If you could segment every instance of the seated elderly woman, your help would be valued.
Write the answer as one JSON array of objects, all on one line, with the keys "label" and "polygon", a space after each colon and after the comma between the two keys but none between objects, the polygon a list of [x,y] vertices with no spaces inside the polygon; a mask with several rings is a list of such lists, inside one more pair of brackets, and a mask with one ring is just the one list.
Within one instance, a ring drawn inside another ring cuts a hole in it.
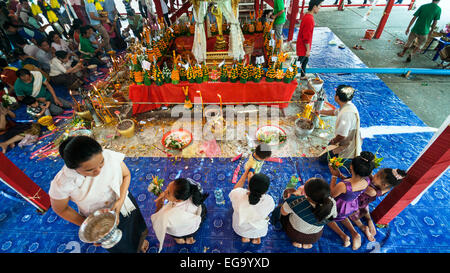
[{"label": "seated elderly woman", "polygon": [[[122,230],[122,237],[116,245],[106,250],[112,253],[129,253],[146,252],[149,244],[145,238],[148,233],[147,227],[136,200],[129,191],[131,176],[130,172],[124,162],[125,155],[111,150],[103,149],[97,141],[87,136],[68,137],[59,147],[60,154],[64,161],[65,165],[57,174],[51,183],[49,193],[52,207],[56,214],[79,227],[89,215],[100,209],[107,209],[115,212],[119,217],[118,229]],[[74,202],[78,208],[78,212],[69,205],[69,200]]]},{"label": "seated elderly woman", "polygon": [[70,58],[70,54],[65,51],[55,51],[55,57],[52,58],[51,63],[50,76],[50,80],[52,84],[60,86],[64,86],[70,90],[75,90],[82,86],[83,82],[81,78],[82,74],[81,72],[84,67],[82,62],[78,62],[75,66],[71,66],[72,62],[69,58]]},{"label": "seated elderly woman", "polygon": [[21,141],[25,137],[24,132],[31,128],[31,123],[16,123],[12,120],[16,117],[14,113],[9,109],[4,107],[0,104],[0,144],[1,152],[6,153],[8,148],[13,148],[17,142]]}]

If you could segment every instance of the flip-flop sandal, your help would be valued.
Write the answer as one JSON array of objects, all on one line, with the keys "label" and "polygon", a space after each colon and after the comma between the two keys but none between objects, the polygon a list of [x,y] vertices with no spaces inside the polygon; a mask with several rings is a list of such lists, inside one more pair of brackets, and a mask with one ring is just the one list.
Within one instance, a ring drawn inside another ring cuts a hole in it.
[{"label": "flip-flop sandal", "polygon": [[360,50],[364,50],[366,49],[361,46],[359,46],[358,49]]}]

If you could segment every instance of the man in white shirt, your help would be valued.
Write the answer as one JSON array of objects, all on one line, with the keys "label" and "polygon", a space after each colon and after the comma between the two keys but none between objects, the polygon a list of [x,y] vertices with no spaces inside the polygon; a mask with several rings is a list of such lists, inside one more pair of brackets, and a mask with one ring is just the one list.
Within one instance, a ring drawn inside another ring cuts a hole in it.
[{"label": "man in white shirt", "polygon": [[[329,143],[329,145],[338,145],[339,147],[329,152],[331,158],[335,156],[338,156],[342,158],[351,159],[359,155],[361,151],[362,141],[359,130],[360,124],[359,112],[355,106],[351,101],[354,95],[355,89],[347,85],[339,85],[336,91],[335,100],[338,104],[340,108],[335,110],[323,110],[318,113],[322,115],[337,116],[335,132],[335,136]],[[323,162],[327,162],[327,153],[326,153],[318,159]],[[349,162],[352,160],[346,160]]]},{"label": "man in white shirt", "polygon": [[38,43],[39,49],[36,53],[36,58],[41,64],[44,71],[49,72],[50,70],[50,63],[53,56],[50,45],[49,44],[46,40],[39,40]]}]

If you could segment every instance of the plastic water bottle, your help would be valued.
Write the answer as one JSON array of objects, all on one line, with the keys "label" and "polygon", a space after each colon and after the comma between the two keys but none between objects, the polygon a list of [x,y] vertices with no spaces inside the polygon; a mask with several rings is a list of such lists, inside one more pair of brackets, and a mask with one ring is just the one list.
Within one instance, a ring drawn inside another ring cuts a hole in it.
[{"label": "plastic water bottle", "polygon": [[224,205],[225,203],[225,198],[224,200],[222,189],[218,188],[215,190],[214,191],[215,198],[216,200],[216,204],[220,206],[220,205]]}]

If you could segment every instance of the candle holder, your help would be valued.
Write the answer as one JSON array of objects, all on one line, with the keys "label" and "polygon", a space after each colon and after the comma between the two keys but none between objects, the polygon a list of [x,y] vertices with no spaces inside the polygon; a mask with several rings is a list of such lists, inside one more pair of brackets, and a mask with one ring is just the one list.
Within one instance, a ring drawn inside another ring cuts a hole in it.
[{"label": "candle holder", "polygon": [[89,93],[82,93],[82,96],[86,106],[93,120],[94,120],[95,126],[99,126],[102,125],[102,124],[98,116],[97,115],[96,111],[93,106]]}]

